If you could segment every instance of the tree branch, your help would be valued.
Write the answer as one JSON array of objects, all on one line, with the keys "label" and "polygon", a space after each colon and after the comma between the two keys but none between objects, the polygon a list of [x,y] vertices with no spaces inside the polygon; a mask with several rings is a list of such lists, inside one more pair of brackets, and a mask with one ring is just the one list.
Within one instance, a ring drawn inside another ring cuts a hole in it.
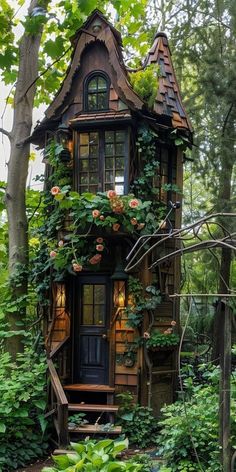
[{"label": "tree branch", "polygon": [[0,133],[1,133],[6,136],[8,137],[9,141],[11,141],[11,133],[5,129],[1,127],[0,128]]}]

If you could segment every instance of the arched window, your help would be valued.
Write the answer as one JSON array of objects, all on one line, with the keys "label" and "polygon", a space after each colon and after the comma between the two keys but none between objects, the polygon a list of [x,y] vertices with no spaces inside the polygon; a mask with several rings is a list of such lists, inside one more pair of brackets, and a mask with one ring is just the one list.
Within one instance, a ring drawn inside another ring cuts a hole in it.
[{"label": "arched window", "polygon": [[97,72],[90,75],[87,78],[85,82],[85,93],[84,97],[85,103],[85,111],[98,111],[107,110],[109,107],[109,78],[103,73]]}]

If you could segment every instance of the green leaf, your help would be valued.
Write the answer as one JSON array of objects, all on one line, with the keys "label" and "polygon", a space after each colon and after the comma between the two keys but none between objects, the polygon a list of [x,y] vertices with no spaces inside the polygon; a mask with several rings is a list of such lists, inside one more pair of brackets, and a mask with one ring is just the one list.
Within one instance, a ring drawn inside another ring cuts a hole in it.
[{"label": "green leaf", "polygon": [[0,423],[0,433],[5,433],[6,431],[6,425],[4,423]]}]

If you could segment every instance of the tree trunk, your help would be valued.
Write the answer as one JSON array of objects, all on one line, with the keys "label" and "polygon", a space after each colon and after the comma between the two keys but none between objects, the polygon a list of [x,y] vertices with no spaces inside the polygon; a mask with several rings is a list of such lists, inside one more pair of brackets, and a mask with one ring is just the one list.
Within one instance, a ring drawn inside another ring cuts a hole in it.
[{"label": "tree trunk", "polygon": [[[36,84],[31,85],[36,79],[38,75],[38,56],[43,26],[35,35],[25,32],[20,42],[19,49],[19,72],[15,90],[13,126],[10,135],[11,150],[8,168],[8,178],[6,194],[6,201],[9,229],[9,272],[11,296],[18,306],[14,313],[8,313],[8,317],[9,329],[16,331],[23,328],[18,326],[18,321],[24,321],[25,316],[25,308],[21,306],[20,300],[27,296],[28,270],[28,225],[26,212],[25,195],[26,183],[28,171],[28,165],[30,150],[30,144],[23,141],[27,139],[31,132],[33,107],[36,88]],[[7,338],[6,347],[14,359],[18,351],[22,351],[23,346],[22,337],[18,335]],[[40,6],[47,7],[48,1],[43,4],[38,0],[32,0],[27,14],[32,14],[33,9]]]}]

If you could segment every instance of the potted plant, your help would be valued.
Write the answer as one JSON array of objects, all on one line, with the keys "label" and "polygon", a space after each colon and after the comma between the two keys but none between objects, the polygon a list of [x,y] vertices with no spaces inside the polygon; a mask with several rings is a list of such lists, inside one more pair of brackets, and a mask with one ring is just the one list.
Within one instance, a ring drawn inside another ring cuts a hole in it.
[{"label": "potted plant", "polygon": [[178,334],[173,333],[173,329],[172,328],[168,328],[163,332],[157,329],[156,329],[150,332],[152,333],[146,332],[144,333],[144,337],[145,345],[148,350],[155,351],[169,349],[174,349],[178,344],[180,339]]}]

